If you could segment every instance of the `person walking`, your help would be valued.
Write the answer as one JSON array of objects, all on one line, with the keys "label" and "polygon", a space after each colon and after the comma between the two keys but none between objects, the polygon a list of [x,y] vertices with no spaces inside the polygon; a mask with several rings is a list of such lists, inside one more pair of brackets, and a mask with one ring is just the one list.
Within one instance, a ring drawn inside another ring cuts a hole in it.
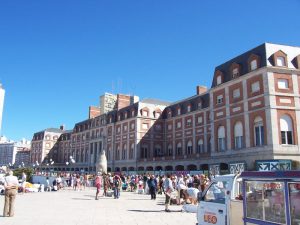
[{"label": "person walking", "polygon": [[117,175],[115,175],[113,179],[114,196],[114,199],[118,199],[120,196],[120,190],[122,185],[122,181],[120,177]]},{"label": "person walking", "polygon": [[165,211],[168,212],[172,212],[169,209],[170,202],[171,198],[171,194],[174,190],[171,178],[171,175],[169,174],[168,173],[167,177],[164,182],[165,198]]},{"label": "person walking", "polygon": [[8,174],[9,175],[5,177],[4,181],[5,195],[5,199],[3,215],[5,217],[13,217],[14,215],[14,204],[17,192],[18,186],[18,180],[16,176],[13,176],[13,171],[9,171]]},{"label": "person walking", "polygon": [[83,185],[84,189],[87,187],[89,187],[88,175],[89,174],[85,173],[84,178],[84,184]]},{"label": "person walking", "polygon": [[98,173],[95,180],[96,192],[95,200],[98,200],[98,196],[100,192],[101,186],[103,182],[101,181],[103,181],[101,175],[101,173]]},{"label": "person walking", "polygon": [[51,190],[51,186],[49,181],[49,177],[46,177],[46,191],[50,192]]},{"label": "person walking", "polygon": [[150,194],[151,196],[151,200],[155,200],[156,198],[157,182],[154,176],[155,175],[151,175],[149,180],[147,182],[149,189]]},{"label": "person walking", "polygon": [[22,191],[24,195],[26,188],[26,181],[27,177],[25,172],[22,172]]}]

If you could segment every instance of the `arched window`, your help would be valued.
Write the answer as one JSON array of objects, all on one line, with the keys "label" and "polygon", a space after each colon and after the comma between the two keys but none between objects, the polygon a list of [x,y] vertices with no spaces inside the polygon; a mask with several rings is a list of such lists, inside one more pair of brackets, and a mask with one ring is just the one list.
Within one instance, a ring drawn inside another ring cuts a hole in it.
[{"label": "arched window", "polygon": [[180,141],[178,144],[177,142],[176,150],[176,154],[177,156],[181,156],[182,154],[182,145]]},{"label": "arched window", "polygon": [[286,144],[293,145],[293,125],[291,117],[287,115],[283,115],[280,119],[280,123],[281,137],[281,144]]},{"label": "arched window", "polygon": [[173,149],[171,144],[168,145],[167,154],[168,156],[172,156],[173,154]]},{"label": "arched window", "polygon": [[163,156],[161,145],[157,145],[159,144],[155,145],[154,152],[154,157],[159,157]]},{"label": "arched window", "polygon": [[125,160],[126,159],[127,145],[125,144],[123,145],[122,154],[122,160]]},{"label": "arched window", "polygon": [[254,121],[254,128],[255,146],[260,146],[264,145],[264,128],[263,121],[261,117],[256,117]]},{"label": "arched window", "polygon": [[234,133],[235,149],[239,149],[243,148],[243,128],[242,121],[241,123],[240,121],[236,123],[234,127]]},{"label": "arched window", "polygon": [[193,154],[193,145],[191,140],[189,141],[188,141],[187,145],[186,154],[189,155]]},{"label": "arched window", "polygon": [[198,141],[197,148],[197,153],[203,153],[204,151],[204,144],[203,139],[199,139]]},{"label": "arched window", "polygon": [[134,157],[134,144],[131,144],[129,155],[129,159],[133,159]]},{"label": "arched window", "polygon": [[225,135],[225,130],[224,126],[220,126],[218,129],[218,151],[225,151],[226,147],[225,148],[226,144]]}]

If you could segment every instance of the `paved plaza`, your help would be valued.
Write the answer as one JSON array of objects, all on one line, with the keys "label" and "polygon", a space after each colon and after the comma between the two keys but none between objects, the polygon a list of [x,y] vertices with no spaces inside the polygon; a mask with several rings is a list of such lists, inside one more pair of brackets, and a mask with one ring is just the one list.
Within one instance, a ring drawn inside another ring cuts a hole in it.
[{"label": "paved plaza", "polygon": [[52,224],[77,225],[91,225],[95,224],[108,225],[117,225],[121,224],[128,225],[146,225],[150,224],[165,225],[195,225],[196,221],[196,214],[181,212],[181,206],[170,205],[172,212],[167,214],[164,210],[164,196],[158,195],[157,200],[150,200],[150,195],[140,195],[135,193],[125,192],[121,192],[121,198],[117,200],[109,197],[102,197],[98,200],[95,200],[95,189],[91,188],[82,191],[64,190],[57,192],[29,193],[22,195],[18,195],[16,199],[15,212],[15,217],[2,217],[4,201],[4,196],[0,196],[1,213],[0,224],[3,225],[48,225]]}]

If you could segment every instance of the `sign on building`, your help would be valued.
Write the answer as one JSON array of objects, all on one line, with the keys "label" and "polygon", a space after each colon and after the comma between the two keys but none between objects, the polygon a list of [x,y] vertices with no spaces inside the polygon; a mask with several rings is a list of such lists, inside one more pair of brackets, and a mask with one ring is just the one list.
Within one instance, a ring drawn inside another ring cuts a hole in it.
[{"label": "sign on building", "polygon": [[257,160],[256,163],[256,170],[259,171],[269,171],[286,170],[291,170],[292,168],[292,161],[290,160]]}]

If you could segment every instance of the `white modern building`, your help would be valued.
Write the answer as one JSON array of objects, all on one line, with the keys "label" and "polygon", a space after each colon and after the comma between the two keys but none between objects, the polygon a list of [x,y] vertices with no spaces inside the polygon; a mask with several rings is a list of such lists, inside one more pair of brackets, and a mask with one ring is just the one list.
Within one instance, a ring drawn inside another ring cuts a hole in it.
[{"label": "white modern building", "polygon": [[[24,160],[17,159],[18,157],[18,152],[20,152],[29,151],[31,146],[31,142],[27,140],[23,139],[21,141],[17,142],[11,141],[4,137],[0,137],[0,166],[8,166],[6,165],[12,166],[14,165],[15,167],[20,166],[25,166],[29,164],[29,159],[24,161]],[[21,157],[25,159],[23,155],[25,154],[19,154],[20,156]],[[16,162],[20,162],[17,165]]]}]

